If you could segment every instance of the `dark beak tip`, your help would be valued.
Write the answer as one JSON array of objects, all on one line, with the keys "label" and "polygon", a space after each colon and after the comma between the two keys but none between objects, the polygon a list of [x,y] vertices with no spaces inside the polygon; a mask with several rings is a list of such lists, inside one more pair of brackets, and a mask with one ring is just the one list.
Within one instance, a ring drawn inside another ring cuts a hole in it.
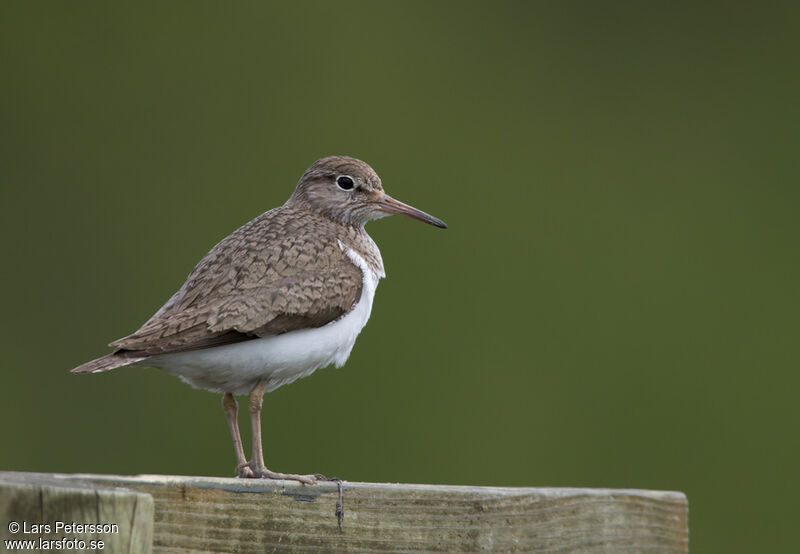
[{"label": "dark beak tip", "polygon": [[383,199],[380,209],[386,213],[402,215],[416,219],[446,230],[447,226],[445,222],[429,214],[386,195]]}]

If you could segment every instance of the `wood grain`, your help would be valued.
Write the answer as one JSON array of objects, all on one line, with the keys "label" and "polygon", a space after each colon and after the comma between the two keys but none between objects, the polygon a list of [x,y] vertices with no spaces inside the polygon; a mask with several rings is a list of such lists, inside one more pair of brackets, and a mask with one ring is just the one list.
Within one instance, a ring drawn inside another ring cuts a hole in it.
[{"label": "wood grain", "polygon": [[312,487],[290,482],[249,481],[224,478],[145,475],[132,477],[96,475],[56,475],[64,484],[77,483],[101,488],[118,487],[152,495],[155,505],[153,542],[154,552],[214,551],[219,552],[401,552],[405,551],[462,552],[488,551],[507,552],[688,552],[687,499],[682,493],[644,490],[556,488],[516,488],[362,483],[348,482],[343,483],[344,513],[343,529],[340,533],[335,513],[338,494],[336,483],[326,482]]},{"label": "wood grain", "polygon": [[[150,552],[153,540],[154,501],[149,494],[107,486],[99,486],[94,483],[62,478],[49,474],[39,474],[0,472],[0,540],[42,540],[51,541],[65,539],[83,540],[88,545],[93,541],[103,541],[103,552],[140,554]],[[66,524],[118,524],[118,533],[65,532],[56,527],[57,520]],[[25,532],[23,525],[29,527],[42,524],[51,526],[47,532]],[[10,528],[11,522],[17,522],[21,527],[18,532],[12,533]],[[42,550],[67,550],[53,546]],[[3,542],[1,550],[9,550]]]}]

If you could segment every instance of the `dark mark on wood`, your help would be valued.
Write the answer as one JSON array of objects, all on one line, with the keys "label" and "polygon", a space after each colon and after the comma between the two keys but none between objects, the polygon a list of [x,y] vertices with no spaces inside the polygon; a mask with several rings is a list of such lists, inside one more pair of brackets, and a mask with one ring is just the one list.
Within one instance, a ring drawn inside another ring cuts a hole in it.
[{"label": "dark mark on wood", "polygon": [[291,496],[294,500],[302,502],[312,502],[316,501],[317,495],[309,495],[299,494],[288,491],[283,491],[281,494],[285,496]]},{"label": "dark mark on wood", "polygon": [[342,480],[335,478],[331,479],[336,481],[337,485],[338,493],[338,497],[336,505],[335,514],[337,517],[338,525],[340,533],[343,533],[343,521],[344,517],[343,498],[343,489]]}]

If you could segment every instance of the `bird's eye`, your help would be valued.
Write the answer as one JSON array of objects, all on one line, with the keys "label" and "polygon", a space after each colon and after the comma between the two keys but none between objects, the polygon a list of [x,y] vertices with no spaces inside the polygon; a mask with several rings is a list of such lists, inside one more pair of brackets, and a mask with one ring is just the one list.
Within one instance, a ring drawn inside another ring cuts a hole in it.
[{"label": "bird's eye", "polygon": [[343,176],[338,177],[336,181],[340,189],[347,190],[351,190],[354,186],[354,182],[352,178],[348,176]]}]

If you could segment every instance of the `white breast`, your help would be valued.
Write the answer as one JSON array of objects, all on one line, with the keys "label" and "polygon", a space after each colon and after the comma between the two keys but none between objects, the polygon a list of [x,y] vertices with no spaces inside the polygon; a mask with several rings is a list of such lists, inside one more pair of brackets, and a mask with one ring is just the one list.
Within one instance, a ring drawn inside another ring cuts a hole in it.
[{"label": "white breast", "polygon": [[267,392],[311,374],[317,369],[333,364],[340,368],[346,361],[358,335],[369,319],[374,296],[379,279],[385,275],[382,270],[378,273],[374,272],[357,252],[339,242],[339,246],[362,272],[362,289],[360,298],[354,309],[341,318],[318,328],[293,331],[278,336],[261,338],[224,346],[152,357],[141,365],[159,367],[196,387],[218,392],[247,393],[262,379],[268,379]]}]

